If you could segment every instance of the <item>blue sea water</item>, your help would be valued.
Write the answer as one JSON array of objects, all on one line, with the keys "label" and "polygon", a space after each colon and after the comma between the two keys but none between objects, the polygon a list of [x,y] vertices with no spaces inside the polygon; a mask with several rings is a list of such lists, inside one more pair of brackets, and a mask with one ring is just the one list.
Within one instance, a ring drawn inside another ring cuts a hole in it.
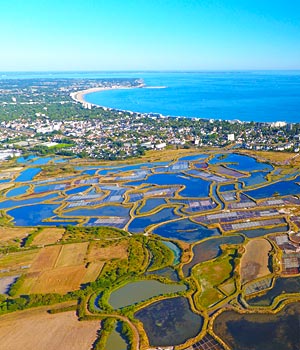
[{"label": "blue sea water", "polygon": [[[108,90],[89,94],[85,96],[86,101],[98,105],[124,110],[147,113],[153,112],[165,115],[220,119],[238,119],[242,121],[251,121],[270,122],[275,121],[300,122],[300,71],[294,72],[216,72],[162,73],[135,73],[136,77],[143,78],[147,88]],[[150,88],[159,86],[164,88]]]}]

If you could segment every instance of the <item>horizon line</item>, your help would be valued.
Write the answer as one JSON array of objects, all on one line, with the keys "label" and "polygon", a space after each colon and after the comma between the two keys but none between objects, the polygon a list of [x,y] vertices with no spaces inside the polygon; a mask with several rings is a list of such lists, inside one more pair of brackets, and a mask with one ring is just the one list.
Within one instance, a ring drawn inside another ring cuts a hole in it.
[{"label": "horizon line", "polygon": [[7,74],[18,73],[84,73],[82,72],[91,73],[111,73],[116,72],[114,73],[127,72],[161,72],[176,73],[180,72],[185,73],[210,72],[300,72],[300,68],[296,69],[125,69],[123,70],[119,69],[97,70],[93,69],[91,70],[87,69],[87,70],[82,69],[74,70],[15,70],[0,70],[0,74],[4,74],[9,73]]}]

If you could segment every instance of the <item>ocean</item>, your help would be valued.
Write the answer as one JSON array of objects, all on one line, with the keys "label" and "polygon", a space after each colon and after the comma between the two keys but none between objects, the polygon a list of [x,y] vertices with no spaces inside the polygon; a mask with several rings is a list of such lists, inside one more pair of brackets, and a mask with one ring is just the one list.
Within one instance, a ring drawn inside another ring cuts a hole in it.
[{"label": "ocean", "polygon": [[10,78],[18,79],[41,78],[114,78],[118,77],[143,78],[147,88],[116,90],[110,90],[92,93],[85,96],[87,102],[107,107],[144,113],[156,113],[168,116],[178,116],[234,120],[267,122],[282,121],[293,123],[300,122],[300,71],[260,71],[204,72],[131,72],[47,72],[11,73],[0,73],[0,80]]},{"label": "ocean", "polygon": [[295,123],[300,121],[300,71],[295,72],[224,72],[152,73],[136,73],[132,75],[142,79],[149,88],[122,90],[110,90],[92,93],[85,96],[87,102],[107,107],[145,113],[157,113],[168,116],[179,116],[205,118],[266,122],[283,121]]}]

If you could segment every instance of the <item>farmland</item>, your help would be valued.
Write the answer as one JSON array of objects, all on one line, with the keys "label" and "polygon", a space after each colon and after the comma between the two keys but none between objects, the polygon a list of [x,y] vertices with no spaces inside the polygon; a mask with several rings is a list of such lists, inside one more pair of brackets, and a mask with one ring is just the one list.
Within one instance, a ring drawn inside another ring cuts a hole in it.
[{"label": "farmland", "polygon": [[40,246],[54,244],[58,242],[62,237],[65,231],[63,228],[54,228],[48,229],[50,228],[45,228],[41,230],[41,231],[34,239],[32,243],[32,245],[35,245]]},{"label": "farmland", "polygon": [[5,315],[0,317],[0,328],[1,348],[8,350],[30,350],[34,349],[61,350],[69,349],[80,350],[89,350],[97,337],[97,332],[100,327],[100,321],[79,322],[74,312],[67,312],[50,315],[45,309],[21,312],[17,314],[13,314]]}]

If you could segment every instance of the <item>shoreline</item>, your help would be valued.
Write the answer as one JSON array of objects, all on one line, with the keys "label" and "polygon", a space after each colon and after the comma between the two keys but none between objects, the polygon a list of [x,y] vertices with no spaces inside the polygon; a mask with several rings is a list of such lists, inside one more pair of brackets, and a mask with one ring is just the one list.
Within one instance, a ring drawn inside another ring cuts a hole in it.
[{"label": "shoreline", "polygon": [[[74,101],[82,104],[84,108],[92,109],[90,107],[95,107],[105,109],[103,110],[108,110],[125,112],[133,114],[134,113],[145,115],[148,114],[159,115],[162,117],[181,118],[196,119],[215,120],[219,120],[219,118],[199,117],[193,117],[180,115],[174,116],[176,115],[164,115],[159,112],[140,112],[120,109],[112,107],[87,102],[84,98],[87,94],[108,90],[125,90],[142,88],[145,89],[164,89],[168,86],[147,86],[143,83],[136,86],[124,86],[100,87],[90,88],[70,93],[70,96]],[[253,122],[257,123],[274,124],[278,123],[293,124],[297,124],[297,122],[289,122],[284,120],[280,120],[264,122],[251,120],[227,119],[221,119],[220,120],[232,122],[237,123],[249,123]]]},{"label": "shoreline", "polygon": [[76,102],[86,105],[88,104],[92,106],[95,106],[103,108],[108,108],[110,107],[105,107],[100,105],[94,104],[87,102],[84,98],[86,95],[91,93],[109,90],[127,89],[144,88],[145,88],[145,84],[140,84],[136,86],[121,86],[103,87],[99,87],[91,88],[74,92],[70,93],[70,97]]}]

